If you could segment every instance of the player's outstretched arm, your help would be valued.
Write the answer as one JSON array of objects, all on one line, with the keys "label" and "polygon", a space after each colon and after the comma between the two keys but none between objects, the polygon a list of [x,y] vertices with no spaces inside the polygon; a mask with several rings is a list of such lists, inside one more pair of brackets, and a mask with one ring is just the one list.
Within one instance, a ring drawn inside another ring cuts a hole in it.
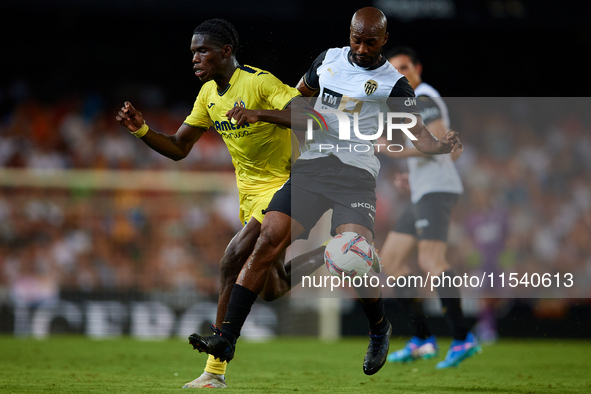
[{"label": "player's outstretched arm", "polygon": [[141,112],[134,108],[130,102],[126,101],[116,116],[116,120],[130,132],[147,144],[151,148],[161,154],[174,160],[180,160],[187,156],[195,143],[196,143],[206,130],[201,128],[196,128],[183,124],[179,128],[175,134],[171,136],[159,133],[149,128],[146,123]]},{"label": "player's outstretched arm", "polygon": [[454,153],[458,151],[463,151],[463,147],[458,134],[456,131],[448,131],[443,138],[437,138],[428,130],[420,116],[417,116],[417,124],[413,127],[409,129],[417,139],[413,143],[416,148],[423,153],[431,155],[438,154]]},{"label": "player's outstretched arm", "polygon": [[[378,152],[397,159],[405,159],[411,157],[427,157],[432,155],[421,152],[415,147],[408,147],[406,145],[402,151],[379,150]],[[450,130],[445,126],[442,119],[438,119],[427,124],[427,128],[434,137],[438,139],[443,139]],[[451,156],[454,161],[460,156],[461,152],[460,150],[456,150]],[[390,142],[383,136],[379,138],[379,144],[387,144]]]},{"label": "player's outstretched arm", "polygon": [[286,127],[291,128],[291,108],[289,107],[283,110],[251,110],[240,107],[234,107],[226,113],[227,118],[234,124],[241,126],[247,123],[249,124],[261,121],[270,123]]}]

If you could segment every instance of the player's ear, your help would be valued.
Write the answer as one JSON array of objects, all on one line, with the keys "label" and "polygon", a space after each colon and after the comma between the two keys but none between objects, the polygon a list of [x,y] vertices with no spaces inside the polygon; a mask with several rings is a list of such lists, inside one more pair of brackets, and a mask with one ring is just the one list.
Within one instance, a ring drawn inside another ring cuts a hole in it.
[{"label": "player's ear", "polygon": [[230,44],[226,44],[221,48],[222,54],[223,58],[227,58],[231,57],[234,53],[234,49],[232,45]]},{"label": "player's ear", "polygon": [[384,39],[382,45],[383,47],[387,42],[389,37],[389,33],[387,31],[384,35]]},{"label": "player's ear", "polygon": [[416,71],[418,75],[421,75],[422,73],[423,68],[421,63],[417,63],[415,66]]}]

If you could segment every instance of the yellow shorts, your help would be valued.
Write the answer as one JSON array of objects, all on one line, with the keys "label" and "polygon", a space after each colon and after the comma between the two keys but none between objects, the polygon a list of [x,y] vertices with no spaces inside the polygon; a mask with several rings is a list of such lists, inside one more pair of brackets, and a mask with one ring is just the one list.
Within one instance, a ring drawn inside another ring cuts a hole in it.
[{"label": "yellow shorts", "polygon": [[247,194],[239,193],[240,207],[240,220],[243,225],[246,225],[251,218],[255,218],[260,223],[262,223],[264,217],[263,210],[267,208],[276,191],[282,186],[274,187],[264,191],[256,192],[258,193]]}]

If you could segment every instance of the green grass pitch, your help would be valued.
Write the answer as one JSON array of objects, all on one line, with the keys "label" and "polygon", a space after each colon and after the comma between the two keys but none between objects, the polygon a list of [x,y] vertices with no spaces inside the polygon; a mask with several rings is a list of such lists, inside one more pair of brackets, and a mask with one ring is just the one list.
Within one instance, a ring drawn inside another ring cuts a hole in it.
[{"label": "green grass pitch", "polygon": [[[591,393],[591,345],[590,341],[550,340],[514,340],[504,339],[491,346],[484,347],[483,353],[467,360],[457,368],[446,370],[435,370],[435,364],[443,358],[443,353],[436,359],[401,365],[386,364],[378,374],[368,377],[362,373],[362,362],[367,344],[367,338],[345,339],[336,343],[326,343],[310,338],[281,338],[273,341],[258,343],[240,341],[236,357],[230,364],[226,375],[229,386],[223,393],[478,393]],[[44,340],[22,339],[6,336],[0,338],[0,393],[32,393],[45,392],[68,393],[150,393],[186,392],[180,386],[200,375],[206,359],[205,355],[192,350],[188,343],[178,340],[156,342],[122,339],[95,341],[81,337],[59,336]],[[403,346],[403,341],[392,338],[391,350]],[[450,342],[442,339],[439,345],[446,350]]]}]

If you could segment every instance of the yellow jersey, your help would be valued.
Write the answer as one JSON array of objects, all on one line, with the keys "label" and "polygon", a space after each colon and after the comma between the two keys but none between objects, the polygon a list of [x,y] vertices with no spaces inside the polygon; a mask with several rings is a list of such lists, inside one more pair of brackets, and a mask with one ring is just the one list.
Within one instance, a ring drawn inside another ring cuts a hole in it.
[{"label": "yellow jersey", "polygon": [[299,150],[297,140],[291,129],[265,122],[259,122],[238,126],[231,123],[225,115],[234,105],[253,110],[281,110],[286,108],[293,98],[300,95],[299,91],[283,83],[269,72],[250,66],[238,66],[225,89],[220,92],[213,80],[206,82],[201,88],[191,113],[184,122],[189,126],[208,129],[212,125],[222,137],[231,155],[236,174],[238,188],[240,192],[249,194],[279,187],[289,178],[292,160],[292,149],[295,156]]}]

